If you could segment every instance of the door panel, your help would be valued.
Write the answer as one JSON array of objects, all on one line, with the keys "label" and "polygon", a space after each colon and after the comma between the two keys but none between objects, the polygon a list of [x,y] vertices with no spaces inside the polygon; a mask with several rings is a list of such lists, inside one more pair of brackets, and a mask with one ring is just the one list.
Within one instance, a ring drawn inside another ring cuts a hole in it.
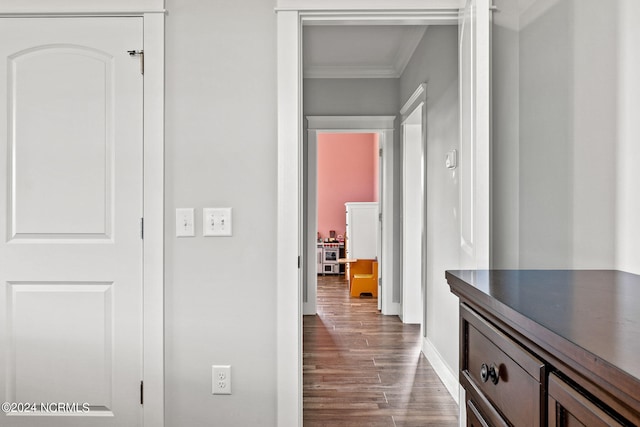
[{"label": "door panel", "polygon": [[[111,217],[110,194],[112,139],[107,130],[112,128],[113,92],[113,74],[110,55],[77,46],[55,46],[36,47],[9,56],[8,67],[10,134],[9,147],[13,168],[9,176],[12,193],[10,203],[12,238],[37,234],[52,237],[63,235],[84,234],[106,235],[107,221]],[[65,117],[73,110],[75,117],[72,126]]]},{"label": "door panel", "polygon": [[0,386],[6,402],[32,405],[29,410],[0,415],[1,426],[133,426],[142,424],[139,393],[142,370],[142,243],[139,226],[142,213],[142,80],[139,58],[129,56],[126,50],[142,50],[142,18],[77,18],[0,18],[0,58],[8,65],[0,68],[0,98],[9,101],[0,104],[0,282],[0,348],[8,350],[0,353]]},{"label": "door panel", "polygon": [[[10,334],[13,339],[12,352],[8,365],[12,376],[7,383],[12,401],[21,402],[88,402],[106,408],[112,408],[111,372],[112,360],[113,283],[76,283],[22,282],[9,284]],[[68,351],[75,343],[83,343],[73,352]],[[47,321],[33,321],[36,313]]]},{"label": "door panel", "polygon": [[[11,219],[11,238],[27,238],[36,235],[46,238],[83,236],[90,235],[108,237],[111,217],[111,180],[112,136],[106,131],[112,129],[113,92],[114,80],[111,57],[105,53],[78,46],[54,46],[38,46],[12,55],[8,59],[9,112],[9,153],[12,169],[9,174],[9,185],[12,191],[9,208]],[[68,113],[74,111],[73,123],[68,120]]]}]

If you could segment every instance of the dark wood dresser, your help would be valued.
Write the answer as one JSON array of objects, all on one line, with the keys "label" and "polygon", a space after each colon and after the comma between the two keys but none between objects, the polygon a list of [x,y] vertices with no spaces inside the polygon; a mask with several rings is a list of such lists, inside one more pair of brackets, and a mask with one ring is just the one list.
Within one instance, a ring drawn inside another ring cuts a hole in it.
[{"label": "dark wood dresser", "polygon": [[460,381],[465,390],[467,419],[467,426],[567,426],[640,426],[640,276],[613,270],[469,270],[445,272],[452,292],[460,298]]}]

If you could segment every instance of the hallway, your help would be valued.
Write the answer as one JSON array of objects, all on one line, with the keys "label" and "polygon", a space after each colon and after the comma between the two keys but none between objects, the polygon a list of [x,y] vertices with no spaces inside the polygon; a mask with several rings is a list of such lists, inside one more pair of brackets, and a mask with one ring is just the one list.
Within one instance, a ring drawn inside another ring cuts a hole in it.
[{"label": "hallway", "polygon": [[397,316],[380,316],[375,298],[350,298],[344,276],[318,276],[318,314],[314,316],[305,316],[303,324],[303,410],[305,427],[328,426],[439,426],[454,427],[458,425],[458,407],[420,351],[420,330],[418,325],[403,325]]}]

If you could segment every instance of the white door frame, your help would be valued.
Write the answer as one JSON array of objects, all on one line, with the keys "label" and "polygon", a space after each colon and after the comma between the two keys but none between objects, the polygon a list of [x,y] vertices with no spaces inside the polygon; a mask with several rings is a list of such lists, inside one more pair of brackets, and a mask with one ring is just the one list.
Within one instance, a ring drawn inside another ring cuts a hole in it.
[{"label": "white door frame", "polygon": [[[308,126],[308,139],[307,144],[309,151],[317,148],[318,133],[375,133],[379,135],[379,147],[383,150],[382,165],[382,194],[380,200],[380,207],[382,215],[382,229],[384,234],[380,236],[385,243],[381,250],[380,258],[381,262],[380,268],[382,283],[382,292],[378,295],[381,303],[382,314],[398,314],[397,303],[393,303],[393,208],[393,204],[384,202],[393,200],[393,186],[394,126],[395,116],[307,116]],[[313,215],[309,215],[310,222],[307,231],[307,301],[303,303],[303,315],[309,315],[316,314],[317,280],[317,273],[314,269],[316,253],[316,228],[312,227],[312,220],[317,218]],[[317,213],[317,188],[316,181],[308,180],[307,204],[306,209],[308,213]],[[309,171],[313,170],[309,165]]]},{"label": "white door frame", "polygon": [[[422,172],[421,189],[420,194],[422,206],[422,211],[420,219],[420,229],[415,231],[420,232],[421,245],[420,282],[421,304],[420,323],[423,334],[426,338],[426,259],[427,237],[426,233],[427,227],[426,213],[427,211],[427,183],[426,179],[427,175],[427,142],[426,138],[427,134],[427,114],[426,95],[427,83],[421,83],[405,103],[400,111],[401,121],[401,144],[403,148],[403,198],[404,193],[405,178],[404,161],[405,134],[404,129],[407,119],[419,108],[421,108],[421,115],[420,119],[421,127],[421,143],[422,155],[421,160]],[[401,294],[404,299],[405,291],[404,287],[405,283],[404,278],[401,280],[403,289]],[[403,259],[401,266],[403,269],[404,261],[404,251],[401,258]],[[406,322],[404,311],[402,315],[403,322]],[[403,211],[403,220],[402,222],[403,228],[405,215]],[[401,310],[405,310],[404,304],[401,304]],[[403,199],[403,208],[406,203]],[[402,234],[404,239],[404,227]]]},{"label": "white door frame", "polygon": [[458,24],[459,0],[277,0],[277,106],[278,158],[277,255],[276,277],[277,289],[276,339],[277,355],[277,426],[302,426],[302,276],[300,266],[302,250],[303,223],[302,216],[303,184],[302,167],[303,162],[302,57],[302,25],[338,24],[355,25],[391,24],[408,25]]},{"label": "white door frame", "polygon": [[129,16],[142,17],[144,22],[144,47],[145,65],[143,97],[144,107],[143,142],[144,146],[143,165],[143,205],[144,227],[143,254],[143,365],[142,378],[144,385],[143,425],[147,426],[164,427],[164,52],[165,12],[163,0],[109,0],[89,2],[78,0],[48,0],[40,2],[4,2],[0,7],[0,18],[37,16],[56,17],[111,16]]},{"label": "white door frame", "polygon": [[423,338],[426,338],[427,322],[427,264],[426,260],[427,248],[427,206],[428,202],[427,193],[427,125],[427,83],[421,83],[407,100],[404,104],[400,111],[401,126],[413,112],[417,108],[422,104],[422,117],[423,157],[422,161],[424,177],[423,178],[423,204],[422,227],[421,233],[422,239],[422,262],[421,269],[422,273],[421,277],[422,301],[422,318],[421,325]]}]

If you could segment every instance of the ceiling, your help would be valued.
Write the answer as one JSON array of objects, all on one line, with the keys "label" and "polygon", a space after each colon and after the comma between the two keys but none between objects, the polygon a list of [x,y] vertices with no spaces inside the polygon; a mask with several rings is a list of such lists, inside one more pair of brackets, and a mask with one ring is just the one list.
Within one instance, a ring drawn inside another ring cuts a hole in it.
[{"label": "ceiling", "polygon": [[426,30],[426,26],[395,25],[375,26],[358,25],[354,26],[342,26],[320,25],[320,26],[304,26],[303,44],[304,78],[396,78],[400,77]]}]

